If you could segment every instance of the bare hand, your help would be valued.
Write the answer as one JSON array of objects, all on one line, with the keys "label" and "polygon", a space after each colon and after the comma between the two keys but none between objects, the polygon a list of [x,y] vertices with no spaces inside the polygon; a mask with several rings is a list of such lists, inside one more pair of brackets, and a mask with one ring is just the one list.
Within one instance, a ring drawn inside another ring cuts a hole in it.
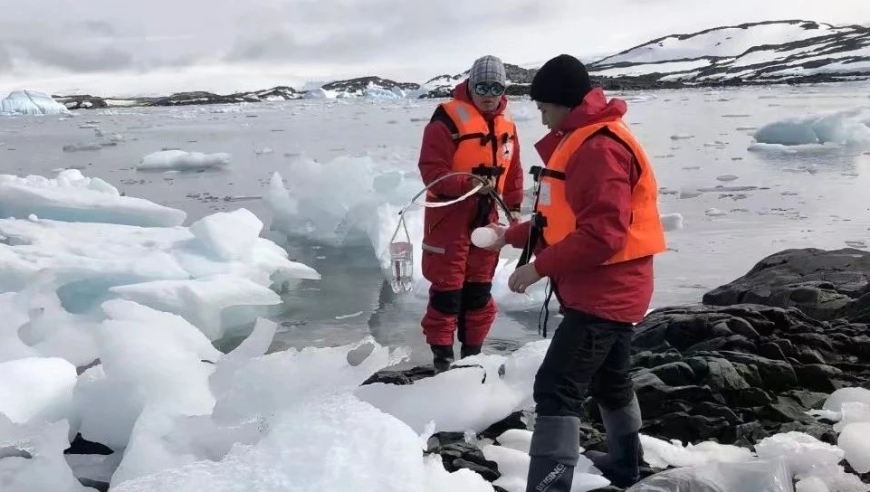
[{"label": "bare hand", "polygon": [[513,224],[513,222],[518,222],[522,216],[521,212],[517,211],[511,212],[510,219],[510,220]]},{"label": "bare hand", "polygon": [[533,262],[520,267],[512,273],[509,279],[508,285],[511,291],[522,294],[525,293],[526,289],[538,281],[542,278],[536,270]]}]

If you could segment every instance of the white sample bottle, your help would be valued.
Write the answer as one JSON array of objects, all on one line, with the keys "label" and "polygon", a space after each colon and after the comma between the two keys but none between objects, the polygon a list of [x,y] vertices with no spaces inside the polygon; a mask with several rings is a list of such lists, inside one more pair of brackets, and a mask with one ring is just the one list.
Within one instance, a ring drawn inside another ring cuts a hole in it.
[{"label": "white sample bottle", "polygon": [[471,243],[480,248],[485,248],[495,244],[498,239],[498,233],[494,230],[488,227],[480,227],[473,230],[471,236]]}]

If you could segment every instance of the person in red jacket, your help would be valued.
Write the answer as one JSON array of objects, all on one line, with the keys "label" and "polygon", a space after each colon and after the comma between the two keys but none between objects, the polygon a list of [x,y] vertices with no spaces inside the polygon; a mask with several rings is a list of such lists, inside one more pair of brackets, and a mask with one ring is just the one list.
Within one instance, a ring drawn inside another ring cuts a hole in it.
[{"label": "person in red jacket", "polygon": [[425,209],[421,273],[431,284],[428,307],[421,323],[427,342],[431,347],[436,372],[447,370],[454,359],[454,333],[461,343],[461,357],[479,354],[496,316],[496,307],[491,295],[491,284],[500,253],[481,249],[470,243],[471,230],[498,221],[498,211],[490,192],[498,192],[513,214],[518,215],[523,196],[523,174],[520,162],[520,148],[515,125],[505,112],[508,102],[505,94],[506,74],[501,60],[493,56],[484,56],[473,63],[468,79],[454,88],[452,100],[439,104],[424,131],[418,166],[424,183],[430,187],[427,201],[452,201],[470,192],[481,182],[466,174],[446,176],[455,172],[475,174],[485,180],[484,186],[469,198],[449,206]]},{"label": "person in red jacket", "polygon": [[607,435],[608,453],[586,453],[607,478],[620,487],[628,487],[639,479],[641,413],[629,373],[633,325],[645,318],[654,288],[653,257],[667,250],[657,204],[657,185],[652,167],[644,150],[622,120],[628,106],[620,99],[607,100],[601,88],[593,88],[583,63],[573,57],[561,54],[540,67],[529,90],[550,132],[535,146],[547,168],[533,170],[537,184],[535,211],[532,220],[508,227],[492,226],[502,237],[491,249],[498,250],[506,244],[525,249],[523,259],[534,253],[535,259],[515,270],[508,281],[511,291],[520,292],[547,276],[564,314],[534,381],[534,394],[537,416],[531,446],[527,491],[569,492],[579,453],[579,428],[582,402],[589,392],[599,406]]}]

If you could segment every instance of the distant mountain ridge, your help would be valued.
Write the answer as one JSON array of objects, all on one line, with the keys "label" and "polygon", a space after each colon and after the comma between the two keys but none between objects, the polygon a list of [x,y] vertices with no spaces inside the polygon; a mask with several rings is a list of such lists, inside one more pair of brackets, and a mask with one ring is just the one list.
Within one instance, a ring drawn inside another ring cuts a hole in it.
[{"label": "distant mountain ridge", "polygon": [[[689,34],[674,34],[653,40],[588,64],[590,74],[598,84],[609,90],[638,90],[671,89],[696,86],[725,86],[782,83],[796,84],[862,80],[870,80],[870,28],[858,25],[838,26],[802,20],[760,22],[713,28]],[[422,83],[402,82],[370,76],[330,82],[316,89],[305,91],[283,86],[263,90],[222,95],[200,91],[177,93],[168,96],[116,99],[93,96],[53,96],[70,109],[84,109],[117,106],[171,106],[267,102],[284,100],[361,97],[392,98],[448,98],[453,87],[468,75],[467,71],[456,75],[442,74]],[[509,95],[528,95],[528,87],[537,70],[506,63]]]}]

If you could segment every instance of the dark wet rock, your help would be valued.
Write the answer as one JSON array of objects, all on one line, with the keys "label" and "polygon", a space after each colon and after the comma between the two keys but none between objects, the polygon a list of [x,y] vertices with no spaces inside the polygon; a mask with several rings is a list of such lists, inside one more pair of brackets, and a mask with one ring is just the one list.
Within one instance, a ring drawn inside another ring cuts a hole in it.
[{"label": "dark wet rock", "polygon": [[86,454],[109,455],[113,454],[115,452],[110,448],[104,444],[86,440],[82,437],[81,433],[77,433],[74,439],[66,450],[64,450],[64,454]]},{"label": "dark wet rock", "polygon": [[100,492],[108,492],[111,485],[107,482],[97,481],[86,478],[78,478],[78,480],[82,485],[86,487],[90,487]]},{"label": "dark wet rock", "polygon": [[821,364],[808,364],[796,368],[796,372],[800,383],[803,387],[812,390],[830,393],[839,389],[843,385],[836,383],[843,376],[843,372],[839,369],[829,366]]},{"label": "dark wet rock", "polygon": [[821,320],[830,320],[857,314],[855,306],[858,300],[870,292],[870,252],[849,248],[832,251],[811,248],[786,250],[766,257],[745,275],[704,295],[702,300],[705,304],[721,306],[748,303],[786,308],[796,307],[809,316]]},{"label": "dark wet rock", "polygon": [[480,449],[474,444],[467,442],[464,433],[456,432],[443,432],[432,435],[427,444],[427,453],[434,453],[440,455],[444,466],[447,471],[452,472],[465,468],[473,470],[489,481],[497,480],[501,476],[496,463],[486,459]]},{"label": "dark wet rock", "polygon": [[479,437],[483,439],[489,439],[494,440],[505,432],[512,429],[526,430],[530,429],[528,423],[534,419],[532,412],[524,411],[519,411],[513,413],[506,418],[492,425],[480,433]]},{"label": "dark wet rock", "polygon": [[378,383],[400,385],[407,385],[424,378],[431,377],[435,375],[434,367],[430,366],[421,366],[403,370],[388,370],[380,371],[374,374],[361,384],[366,385]]}]

